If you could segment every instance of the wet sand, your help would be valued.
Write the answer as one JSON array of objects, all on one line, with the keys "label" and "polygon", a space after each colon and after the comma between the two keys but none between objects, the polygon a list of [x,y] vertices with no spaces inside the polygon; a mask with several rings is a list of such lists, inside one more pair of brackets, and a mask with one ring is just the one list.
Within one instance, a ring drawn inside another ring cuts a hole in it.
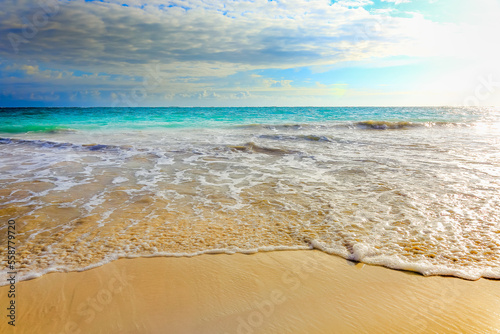
[{"label": "wet sand", "polygon": [[16,327],[7,325],[8,286],[0,287],[0,303],[2,311],[0,333],[215,333],[464,333],[500,333],[500,281],[482,279],[471,281],[450,277],[426,277],[413,273],[354,263],[317,251],[282,251],[249,255],[235,254],[202,255],[190,258],[152,258],[122,259],[85,272],[53,273],[32,280],[16,283]]}]

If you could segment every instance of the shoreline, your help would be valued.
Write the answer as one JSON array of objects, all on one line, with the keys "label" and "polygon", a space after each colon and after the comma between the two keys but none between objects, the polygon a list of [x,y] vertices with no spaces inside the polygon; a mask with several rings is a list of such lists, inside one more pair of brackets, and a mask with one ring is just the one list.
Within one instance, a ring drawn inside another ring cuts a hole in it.
[{"label": "shoreline", "polygon": [[416,273],[351,262],[337,256],[329,255],[317,250],[260,252],[253,254],[208,254],[191,257],[161,257],[122,259],[82,272],[52,273],[16,284],[16,328],[7,325],[8,286],[0,287],[0,306],[4,309],[0,329],[2,333],[247,333],[374,333],[429,332],[452,333],[498,332],[500,328],[500,285],[496,280],[483,279],[471,281],[453,277],[433,276],[426,277]]}]

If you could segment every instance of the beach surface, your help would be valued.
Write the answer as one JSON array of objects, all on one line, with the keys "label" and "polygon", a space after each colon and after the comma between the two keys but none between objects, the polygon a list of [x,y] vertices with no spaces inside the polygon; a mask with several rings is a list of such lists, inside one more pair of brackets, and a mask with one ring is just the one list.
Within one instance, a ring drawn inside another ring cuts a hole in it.
[{"label": "beach surface", "polygon": [[350,262],[342,258],[311,250],[307,251],[283,251],[260,253],[250,255],[234,254],[202,255],[189,258],[164,257],[123,259],[83,272],[54,273],[16,284],[16,327],[8,325],[7,311],[9,286],[0,287],[0,302],[4,313],[0,326],[0,333],[239,333],[475,333],[500,333],[500,285],[498,281],[485,279],[475,281],[439,276],[425,277],[419,274]]}]

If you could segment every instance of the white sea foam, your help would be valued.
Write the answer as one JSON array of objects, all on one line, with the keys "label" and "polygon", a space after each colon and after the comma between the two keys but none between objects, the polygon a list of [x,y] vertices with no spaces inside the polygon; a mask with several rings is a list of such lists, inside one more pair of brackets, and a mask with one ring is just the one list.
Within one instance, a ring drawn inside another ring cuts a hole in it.
[{"label": "white sea foam", "polygon": [[123,257],[156,256],[191,256],[209,253],[243,253],[290,249],[316,249],[352,260],[430,275],[451,275],[468,279],[484,277],[500,278],[500,163],[498,133],[488,128],[479,133],[470,126],[410,126],[411,130],[399,131],[397,124],[385,130],[373,128],[361,129],[355,126],[285,126],[212,129],[200,131],[143,132],[132,141],[129,133],[103,134],[95,149],[84,149],[86,143],[79,133],[55,134],[71,145],[36,145],[29,142],[0,145],[2,194],[0,210],[14,214],[19,227],[19,279],[30,279],[48,272],[86,270]]},{"label": "white sea foam", "polygon": [[120,177],[122,176],[114,178],[112,182],[113,184],[117,184],[125,182],[127,182],[129,179],[125,177]]}]

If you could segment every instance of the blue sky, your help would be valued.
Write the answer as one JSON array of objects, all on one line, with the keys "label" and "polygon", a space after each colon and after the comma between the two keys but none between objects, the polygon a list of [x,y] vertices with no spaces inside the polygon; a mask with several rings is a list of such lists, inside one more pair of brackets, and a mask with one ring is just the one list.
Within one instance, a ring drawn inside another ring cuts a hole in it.
[{"label": "blue sky", "polygon": [[463,0],[237,0],[210,1],[206,0],[46,0],[39,2],[23,0],[0,0],[0,106],[287,106],[500,105],[500,47],[498,43],[500,0],[467,1]]}]

